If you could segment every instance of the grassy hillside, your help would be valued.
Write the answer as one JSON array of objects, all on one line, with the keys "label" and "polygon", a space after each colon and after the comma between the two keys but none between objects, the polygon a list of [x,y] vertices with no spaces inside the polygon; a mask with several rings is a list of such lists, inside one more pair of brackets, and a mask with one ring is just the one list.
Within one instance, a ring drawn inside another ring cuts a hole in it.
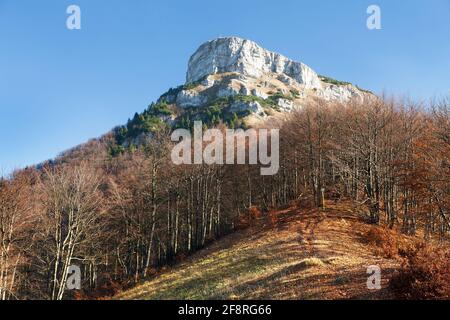
[{"label": "grassy hillside", "polygon": [[[171,269],[166,270],[152,279],[130,290],[119,294],[115,299],[387,299],[393,296],[386,286],[395,269],[399,267],[399,261],[395,259],[388,259],[378,255],[376,248],[367,243],[366,236],[373,227],[365,223],[357,208],[347,203],[329,204],[328,210],[290,208],[273,213],[266,217],[260,219],[251,228],[239,231],[226,237],[194,255],[187,260]],[[382,289],[378,291],[369,291],[366,286],[367,278],[366,272],[369,265],[379,265],[382,270]]]}]

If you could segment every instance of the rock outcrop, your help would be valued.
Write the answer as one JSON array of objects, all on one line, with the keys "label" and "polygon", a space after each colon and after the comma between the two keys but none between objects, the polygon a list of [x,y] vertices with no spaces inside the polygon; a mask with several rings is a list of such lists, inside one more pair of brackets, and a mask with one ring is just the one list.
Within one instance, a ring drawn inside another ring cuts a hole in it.
[{"label": "rock outcrop", "polygon": [[317,74],[310,68],[302,63],[291,60],[280,54],[268,51],[264,49],[252,41],[234,37],[228,37],[224,38],[220,38],[204,43],[192,56],[189,61],[187,76],[187,82],[194,82],[198,81],[207,75],[222,73],[235,72],[255,78],[259,78],[267,74],[277,74],[285,81],[289,83],[293,80],[309,89],[314,88],[321,88],[321,82]]},{"label": "rock outcrop", "polygon": [[254,42],[234,37],[228,37],[209,41],[199,47],[189,60],[186,83],[174,88],[171,88],[141,114],[137,115],[125,125],[114,130],[118,144],[126,148],[144,143],[155,132],[162,128],[178,128],[191,129],[196,121],[201,121],[205,128],[217,127],[240,128],[277,126],[287,119],[290,113],[303,108],[311,104],[322,105],[324,101],[343,102],[376,98],[373,94],[349,83],[319,75],[306,65],[289,59],[282,55],[264,49]]},{"label": "rock outcrop", "polygon": [[[303,63],[294,61],[280,54],[268,51],[252,41],[234,37],[226,37],[209,41],[201,45],[189,60],[185,84],[164,94],[160,99],[180,110],[177,114],[181,115],[186,112],[192,115],[205,118],[201,113],[206,113],[209,118],[219,108],[222,115],[229,119],[236,116],[243,117],[248,120],[253,117],[259,121],[268,117],[282,115],[308,104],[309,100],[317,98],[329,101],[346,102],[352,99],[362,99],[373,95],[347,82],[338,81],[324,76],[320,76],[312,69]],[[214,112],[207,110],[214,107]]]}]

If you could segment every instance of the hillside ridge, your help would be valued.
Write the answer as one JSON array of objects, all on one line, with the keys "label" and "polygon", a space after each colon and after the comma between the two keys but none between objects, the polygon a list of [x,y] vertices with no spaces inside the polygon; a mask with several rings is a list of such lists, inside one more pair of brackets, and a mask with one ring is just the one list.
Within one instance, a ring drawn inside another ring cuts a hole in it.
[{"label": "hillside ridge", "polygon": [[[253,226],[245,230],[240,230],[214,243],[209,247],[200,251],[180,264],[157,275],[148,281],[118,295],[114,299],[299,299],[388,299],[393,297],[388,287],[389,279],[399,265],[399,261],[377,256],[373,248],[365,242],[364,236],[371,226],[365,223],[355,207],[347,202],[339,204],[331,204],[327,210],[290,208],[278,211],[275,215],[262,218]],[[382,290],[367,290],[367,268],[372,265],[379,265],[382,271]]]}]

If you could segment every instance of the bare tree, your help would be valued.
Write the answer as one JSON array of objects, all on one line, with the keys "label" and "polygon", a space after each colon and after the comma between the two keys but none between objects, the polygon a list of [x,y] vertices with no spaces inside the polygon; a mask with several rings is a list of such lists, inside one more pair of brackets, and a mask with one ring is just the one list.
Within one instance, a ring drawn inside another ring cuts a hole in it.
[{"label": "bare tree", "polygon": [[68,274],[68,268],[76,258],[76,250],[83,242],[88,241],[95,229],[97,221],[101,218],[102,200],[100,188],[101,184],[101,179],[97,171],[85,163],[72,167],[46,168],[42,183],[42,187],[44,199],[44,206],[48,235],[51,240],[50,247],[52,257],[50,298],[54,300],[61,300],[64,296]]}]

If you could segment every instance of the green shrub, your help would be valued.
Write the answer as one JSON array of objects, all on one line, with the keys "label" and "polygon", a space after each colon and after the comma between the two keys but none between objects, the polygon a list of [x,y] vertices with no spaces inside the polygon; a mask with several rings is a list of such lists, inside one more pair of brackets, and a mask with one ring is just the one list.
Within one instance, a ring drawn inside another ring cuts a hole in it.
[{"label": "green shrub", "polygon": [[336,85],[347,85],[351,84],[350,82],[346,82],[337,80],[330,77],[323,76],[319,75],[319,78],[324,82]]}]

